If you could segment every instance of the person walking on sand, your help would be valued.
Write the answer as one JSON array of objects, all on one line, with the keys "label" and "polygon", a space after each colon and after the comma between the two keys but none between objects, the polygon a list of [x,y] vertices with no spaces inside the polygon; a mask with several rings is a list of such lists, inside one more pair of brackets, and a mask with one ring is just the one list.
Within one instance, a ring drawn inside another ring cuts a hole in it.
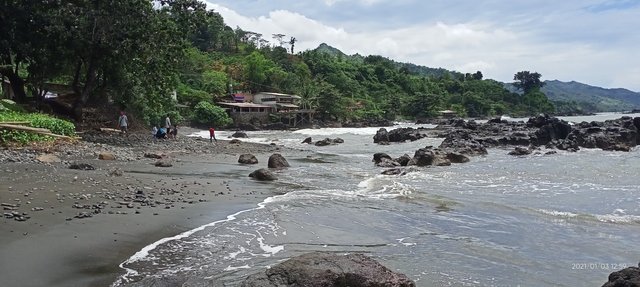
[{"label": "person walking on sand", "polygon": [[217,143],[217,139],[215,137],[215,131],[213,127],[210,127],[209,131],[210,135],[210,142],[213,142],[214,139]]},{"label": "person walking on sand", "polygon": [[118,119],[118,127],[121,131],[123,134],[127,134],[128,126],[128,119],[124,111],[121,111],[120,116]]}]

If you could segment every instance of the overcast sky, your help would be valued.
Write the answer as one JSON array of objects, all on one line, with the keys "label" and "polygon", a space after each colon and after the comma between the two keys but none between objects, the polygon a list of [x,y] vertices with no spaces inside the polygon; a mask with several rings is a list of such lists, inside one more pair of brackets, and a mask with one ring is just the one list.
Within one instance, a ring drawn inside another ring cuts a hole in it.
[{"label": "overcast sky", "polygon": [[297,38],[296,51],[312,49],[324,42],[341,50],[347,54],[381,55],[397,61],[408,62],[435,68],[440,67],[466,73],[480,70],[488,78],[510,82],[517,71],[529,70],[541,73],[544,80],[576,81],[607,88],[623,87],[640,92],[640,0],[538,0],[534,1],[494,0],[481,1],[465,0],[219,0],[206,0],[208,6],[221,14],[229,26],[263,34],[265,39],[272,40],[271,34],[280,33]]}]

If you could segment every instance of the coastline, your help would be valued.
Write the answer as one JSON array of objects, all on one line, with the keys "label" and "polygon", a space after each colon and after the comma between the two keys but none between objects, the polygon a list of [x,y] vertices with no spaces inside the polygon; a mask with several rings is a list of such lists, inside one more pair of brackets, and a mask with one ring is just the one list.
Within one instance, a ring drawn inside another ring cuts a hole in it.
[{"label": "coastline", "polygon": [[[161,148],[171,148],[169,155],[174,166],[163,168],[154,166],[155,159],[145,158],[140,154],[151,147],[144,142],[128,151],[125,147],[104,146],[100,147],[123,153],[124,160],[106,161],[94,159],[85,159],[66,147],[55,153],[65,159],[56,163],[3,163],[0,175],[0,201],[7,212],[26,212],[27,221],[20,221],[3,216],[0,230],[0,277],[7,286],[110,286],[124,271],[118,266],[142,248],[163,238],[170,237],[212,222],[225,219],[228,215],[255,207],[267,197],[275,195],[274,186],[249,179],[247,175],[252,171],[266,165],[268,156],[279,151],[280,147],[247,143],[231,144],[222,139],[214,147],[199,139],[184,139],[175,142],[167,141],[161,143]],[[261,162],[257,165],[242,165],[237,163],[238,156],[246,152],[253,153]],[[96,170],[74,170],[67,168],[70,161],[92,164]],[[127,200],[141,193],[156,203],[144,205]],[[86,218],[75,218],[83,213],[92,215]],[[135,159],[126,158],[129,153],[139,156]],[[112,175],[114,170],[120,170],[121,176]],[[103,207],[96,212],[95,206]],[[72,157],[64,158],[70,152]]]}]

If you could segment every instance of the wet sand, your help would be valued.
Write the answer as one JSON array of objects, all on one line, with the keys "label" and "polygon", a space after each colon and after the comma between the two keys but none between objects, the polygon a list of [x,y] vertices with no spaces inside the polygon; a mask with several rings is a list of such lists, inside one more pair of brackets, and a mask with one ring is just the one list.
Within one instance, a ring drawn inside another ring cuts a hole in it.
[{"label": "wet sand", "polygon": [[[225,219],[227,215],[253,207],[276,192],[273,184],[251,180],[246,176],[252,171],[266,166],[268,156],[275,152],[281,152],[279,147],[253,145],[246,143],[232,145],[222,140],[215,148],[190,140],[182,142],[163,142],[161,146],[138,145],[122,153],[127,155],[113,161],[98,160],[94,151],[72,152],[65,148],[53,153],[61,157],[63,161],[48,164],[28,162],[24,163],[3,162],[0,166],[0,202],[5,214],[0,221],[0,276],[3,286],[109,286],[123,271],[118,265],[146,245],[214,221]],[[144,150],[159,148],[173,150],[167,154],[174,166],[163,168],[154,166],[156,159],[144,158]],[[260,163],[252,166],[237,164],[238,155],[249,152],[257,156]],[[81,162],[93,165],[96,170],[74,170],[68,168],[70,162]],[[118,154],[124,147],[98,146],[98,149],[108,149]],[[26,221],[17,221],[6,213],[23,214]],[[97,149],[92,144],[89,149]]]}]

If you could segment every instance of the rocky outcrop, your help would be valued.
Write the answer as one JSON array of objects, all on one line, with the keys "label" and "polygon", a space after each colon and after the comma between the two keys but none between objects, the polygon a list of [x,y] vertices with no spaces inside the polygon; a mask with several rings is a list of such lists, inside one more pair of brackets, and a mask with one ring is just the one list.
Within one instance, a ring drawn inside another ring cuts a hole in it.
[{"label": "rocky outcrop", "polygon": [[428,136],[425,130],[421,128],[415,129],[410,127],[408,128],[400,128],[388,131],[384,128],[379,129],[374,138],[374,143],[382,144],[392,142],[398,142],[415,141]]},{"label": "rocky outcrop", "polygon": [[332,253],[315,252],[295,257],[274,266],[260,273],[250,276],[242,283],[241,287],[269,287],[300,286],[339,286],[362,287],[378,287],[382,286],[393,287],[412,287],[416,284],[403,274],[395,273],[371,258],[361,254],[340,255]]},{"label": "rocky outcrop", "polygon": [[311,144],[312,144],[312,138],[310,137],[305,138],[302,142],[302,143]]},{"label": "rocky outcrop", "polygon": [[479,124],[455,119],[441,122],[441,126],[433,132],[435,136],[446,138],[440,148],[452,148],[461,153],[467,155],[486,154],[486,148],[497,147],[517,146],[536,147],[543,146],[560,150],[577,151],[582,147],[616,151],[629,151],[640,143],[640,118],[624,117],[620,119],[601,122],[584,122],[574,125],[562,120],[545,115],[540,115],[531,118],[526,122],[510,122],[499,119],[493,119],[484,124]]},{"label": "rocky outcrop", "polygon": [[277,168],[275,169],[290,167],[289,163],[288,162],[281,154],[277,153],[271,155],[268,160],[268,167],[271,168]]},{"label": "rocky outcrop", "polygon": [[272,172],[267,169],[262,168],[262,169],[255,170],[255,171],[249,174],[249,177],[262,181],[272,181],[277,180],[277,178]]},{"label": "rocky outcrop", "polygon": [[239,156],[238,163],[245,164],[257,164],[258,162],[258,160],[254,155],[250,154],[243,154]]},{"label": "rocky outcrop", "polygon": [[640,267],[630,267],[616,272],[611,273],[608,278],[608,282],[601,287],[640,287]]}]

